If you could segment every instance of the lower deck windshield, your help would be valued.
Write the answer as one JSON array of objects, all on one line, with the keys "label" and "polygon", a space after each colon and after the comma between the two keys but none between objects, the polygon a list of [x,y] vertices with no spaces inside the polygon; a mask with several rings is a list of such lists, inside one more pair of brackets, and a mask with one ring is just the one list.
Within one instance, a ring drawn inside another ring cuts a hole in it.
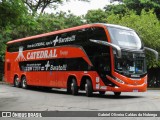
[{"label": "lower deck windshield", "polygon": [[115,56],[115,70],[120,73],[127,76],[131,76],[131,77],[135,75],[137,75],[138,78],[140,75],[146,74],[146,70],[145,57],[138,57],[134,56],[134,53],[133,55],[132,53],[133,57],[130,55],[122,55],[122,59],[121,57],[120,59]]}]

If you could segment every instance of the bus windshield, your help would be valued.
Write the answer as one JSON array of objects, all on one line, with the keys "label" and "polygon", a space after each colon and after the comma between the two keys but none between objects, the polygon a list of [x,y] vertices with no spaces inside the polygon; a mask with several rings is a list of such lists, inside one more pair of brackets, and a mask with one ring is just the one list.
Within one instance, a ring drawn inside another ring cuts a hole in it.
[{"label": "bus windshield", "polygon": [[144,54],[141,54],[141,57],[140,54],[137,54],[137,55],[133,53],[130,54],[122,55],[122,58],[117,58],[115,54],[115,69],[116,71],[131,77],[135,77],[136,74],[136,77],[141,77],[137,75],[141,75],[146,73],[146,66]]},{"label": "bus windshield", "polygon": [[109,32],[111,37],[111,42],[114,44],[119,46],[123,48],[136,49],[141,49],[142,46],[141,41],[137,34],[132,30],[120,29],[121,28],[112,27],[108,27]]}]

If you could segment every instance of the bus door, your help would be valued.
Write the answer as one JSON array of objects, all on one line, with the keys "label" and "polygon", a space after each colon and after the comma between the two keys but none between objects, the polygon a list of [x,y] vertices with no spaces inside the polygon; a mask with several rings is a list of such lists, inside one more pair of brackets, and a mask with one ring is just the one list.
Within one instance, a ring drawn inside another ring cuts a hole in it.
[{"label": "bus door", "polygon": [[100,55],[96,57],[96,61],[95,65],[98,73],[99,75],[102,79],[104,83],[109,84],[111,83],[106,79],[106,75],[109,75],[110,77],[111,73],[111,64],[110,57],[107,55]]}]

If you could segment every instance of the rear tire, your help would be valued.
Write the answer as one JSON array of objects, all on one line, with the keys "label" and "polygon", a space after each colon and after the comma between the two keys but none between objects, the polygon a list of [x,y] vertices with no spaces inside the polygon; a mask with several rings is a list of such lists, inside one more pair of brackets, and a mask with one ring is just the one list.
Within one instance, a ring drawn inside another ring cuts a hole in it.
[{"label": "rear tire", "polygon": [[72,81],[70,87],[71,87],[71,91],[72,95],[77,95],[78,93],[78,87],[77,82],[75,78],[72,78]]},{"label": "rear tire", "polygon": [[85,85],[86,96],[89,97],[91,97],[93,94],[93,89],[92,84],[90,79],[87,79]]},{"label": "rear tire", "polygon": [[24,76],[23,76],[21,81],[21,85],[23,89],[27,89],[28,88],[27,81],[26,77]]},{"label": "rear tire", "polygon": [[118,97],[121,95],[121,92],[114,92],[114,94],[117,98]]},{"label": "rear tire", "polygon": [[67,87],[67,94],[71,94],[71,84],[68,84]]},{"label": "rear tire", "polygon": [[14,81],[14,87],[21,87],[21,82],[19,80],[18,76],[15,76]]}]

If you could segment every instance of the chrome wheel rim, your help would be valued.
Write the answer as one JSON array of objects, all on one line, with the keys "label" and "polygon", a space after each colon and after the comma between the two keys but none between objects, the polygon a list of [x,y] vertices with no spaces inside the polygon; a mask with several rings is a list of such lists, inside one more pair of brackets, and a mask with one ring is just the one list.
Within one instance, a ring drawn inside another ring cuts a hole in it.
[{"label": "chrome wheel rim", "polygon": [[73,94],[74,89],[74,85],[75,84],[71,83],[71,90]]},{"label": "chrome wheel rim", "polygon": [[86,85],[85,83],[85,91],[88,92],[88,88],[87,90],[88,86],[87,83]]},{"label": "chrome wheel rim", "polygon": [[23,79],[23,84],[22,84],[25,89],[26,86],[26,81],[27,80]]},{"label": "chrome wheel rim", "polygon": [[19,82],[17,77],[15,80],[15,85],[18,86]]}]

